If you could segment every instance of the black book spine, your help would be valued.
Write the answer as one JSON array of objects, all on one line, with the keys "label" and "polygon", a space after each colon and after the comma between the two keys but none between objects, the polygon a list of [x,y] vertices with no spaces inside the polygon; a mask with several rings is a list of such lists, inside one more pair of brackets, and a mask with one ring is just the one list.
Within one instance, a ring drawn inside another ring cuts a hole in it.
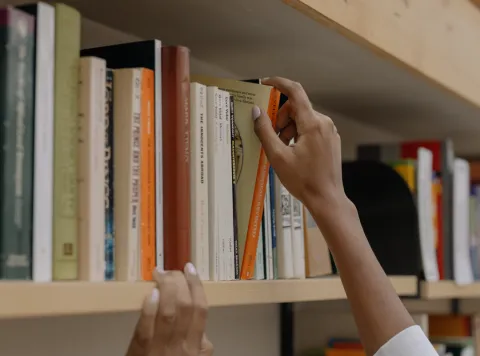
[{"label": "black book spine", "polygon": [[235,134],[236,127],[235,125],[234,102],[234,97],[230,95],[230,118],[231,138],[232,170],[232,187],[233,209],[234,248],[234,263],[235,279],[239,279],[240,277],[239,249],[238,236],[237,209],[236,208],[236,183],[237,179],[236,174],[236,157]]}]

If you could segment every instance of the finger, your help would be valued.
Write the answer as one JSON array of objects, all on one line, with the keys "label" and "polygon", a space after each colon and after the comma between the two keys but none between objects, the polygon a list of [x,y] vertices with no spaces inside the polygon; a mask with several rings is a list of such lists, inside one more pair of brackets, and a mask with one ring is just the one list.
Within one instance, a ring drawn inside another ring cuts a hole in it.
[{"label": "finger", "polygon": [[311,105],[310,101],[305,91],[300,83],[292,81],[288,79],[280,77],[262,78],[262,84],[269,85],[274,87],[287,96],[289,100],[297,110],[305,109],[310,109]]},{"label": "finger", "polygon": [[162,297],[159,301],[159,305],[155,320],[155,329],[152,344],[152,354],[156,354],[161,355],[165,349],[169,346],[174,329],[176,316],[176,307],[177,287],[172,272],[168,272],[155,270],[153,276]]},{"label": "finger", "polygon": [[257,106],[254,106],[252,112],[252,116],[254,120],[254,126],[255,132],[261,142],[264,149],[266,155],[271,164],[274,165],[282,156],[287,154],[287,148],[276,134],[274,129],[273,129],[271,121],[267,114]]},{"label": "finger", "polygon": [[213,355],[214,348],[212,343],[208,340],[205,334],[204,334],[202,338],[201,346],[201,350],[200,355],[203,356],[209,356]]},{"label": "finger", "polygon": [[286,145],[288,145],[292,139],[293,137],[294,139],[297,135],[297,130],[295,122],[292,121],[280,132],[279,136],[280,140]]},{"label": "finger", "polygon": [[192,298],[193,308],[193,315],[192,320],[186,341],[186,346],[193,354],[197,355],[202,348],[202,342],[205,332],[208,310],[208,305],[206,295],[202,283],[194,266],[189,262],[185,267],[185,277],[189,287]]},{"label": "finger", "polygon": [[276,131],[280,131],[286,127],[293,120],[291,119],[295,117],[291,103],[287,100],[277,112]]},{"label": "finger", "polygon": [[140,317],[137,324],[130,344],[126,356],[147,356],[154,333],[155,318],[158,310],[160,293],[158,289],[154,288],[150,295],[145,298]]},{"label": "finger", "polygon": [[191,292],[183,273],[179,271],[174,271],[173,274],[177,287],[176,310],[176,318],[174,330],[171,341],[172,345],[180,345],[183,343],[187,336],[192,319],[193,309]]}]

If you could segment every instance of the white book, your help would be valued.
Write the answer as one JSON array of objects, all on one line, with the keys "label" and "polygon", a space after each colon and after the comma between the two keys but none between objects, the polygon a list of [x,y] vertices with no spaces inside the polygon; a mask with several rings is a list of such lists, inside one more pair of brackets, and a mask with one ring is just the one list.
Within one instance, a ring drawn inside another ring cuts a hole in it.
[{"label": "white book", "polygon": [[255,265],[255,272],[254,276],[255,276],[254,280],[264,280],[266,279],[265,268],[265,253],[264,255],[265,247],[265,240],[263,230],[263,220],[260,228],[258,241],[257,245],[257,249]]},{"label": "white book", "polygon": [[207,149],[208,171],[208,196],[209,236],[209,244],[210,276],[210,280],[218,281],[220,277],[220,249],[219,226],[219,213],[220,211],[218,201],[218,177],[217,173],[219,162],[217,158],[219,149],[218,108],[220,97],[219,89],[216,87],[207,87]]},{"label": "white book", "polygon": [[293,264],[294,273],[294,277],[300,279],[304,279],[306,274],[305,267],[305,255],[303,223],[303,210],[302,205],[299,200],[294,197],[290,194],[291,202],[292,238]]},{"label": "white book", "polygon": [[140,279],[140,239],[139,235],[140,229],[139,225],[140,219],[140,138],[142,70],[134,67],[133,69],[119,69],[114,71],[114,141],[118,143],[114,145],[114,194],[115,208],[114,212],[115,236],[116,279],[123,281],[135,281]]},{"label": "white book", "polygon": [[270,194],[270,185],[269,180],[267,180],[265,197],[264,206],[264,225],[265,231],[265,252],[266,274],[266,279],[270,280],[274,279],[273,254],[272,234],[271,229],[271,217]]},{"label": "white book", "polygon": [[155,178],[156,184],[155,188],[156,202],[155,212],[156,216],[156,220],[155,224],[156,228],[156,265],[163,269],[164,265],[164,239],[163,216],[163,150],[162,127],[163,123],[162,118],[162,63],[161,50],[162,44],[160,40],[154,40],[155,46],[155,70],[154,68],[155,84],[154,92],[155,98],[155,166]]},{"label": "white book", "polygon": [[219,208],[219,219],[218,217],[219,227],[220,255],[220,272],[219,279],[223,281],[228,280],[228,261],[227,238],[227,218],[226,185],[227,176],[226,175],[226,144],[225,127],[226,123],[225,116],[225,98],[226,92],[222,90],[219,90],[219,94],[217,122],[219,136],[219,150],[218,148],[216,159],[218,163],[216,173],[217,171],[217,182],[216,189],[218,190],[217,199],[217,204]]},{"label": "white book", "polygon": [[439,275],[435,244],[435,235],[434,216],[432,190],[432,179],[433,175],[432,164],[433,156],[430,150],[423,148],[419,148],[417,152],[417,202],[419,225],[420,245],[421,249],[422,261],[426,281],[439,281]]},{"label": "white book", "polygon": [[34,155],[33,226],[32,276],[35,282],[48,282],[52,280],[52,255],[53,175],[54,97],[55,38],[55,8],[48,4],[40,2],[36,6],[36,32],[35,61],[36,65],[35,74]]},{"label": "white book", "polygon": [[277,261],[278,277],[281,279],[290,279],[294,278],[293,255],[292,247],[291,204],[290,194],[280,181],[276,175],[275,177],[275,200],[277,244]]},{"label": "white book", "polygon": [[105,171],[104,159],[105,149],[105,120],[106,60],[94,57],[85,57],[80,59],[79,66],[79,92],[78,105],[79,111],[78,122],[79,126],[77,171],[78,193],[78,225],[79,247],[79,279],[87,281],[103,281],[105,270],[105,214],[104,203]]},{"label": "white book", "polygon": [[207,121],[207,90],[206,86],[198,83],[191,83],[191,91],[190,111],[191,117],[190,123],[191,133],[191,153],[190,157],[191,171],[191,250],[192,261],[196,267],[201,280],[210,280],[209,244],[208,177],[208,144]]},{"label": "white book", "polygon": [[474,280],[470,255],[470,241],[469,230],[470,226],[469,217],[470,177],[470,170],[469,163],[463,159],[455,158],[454,163],[453,190],[453,231],[454,277],[456,284],[470,284]]}]

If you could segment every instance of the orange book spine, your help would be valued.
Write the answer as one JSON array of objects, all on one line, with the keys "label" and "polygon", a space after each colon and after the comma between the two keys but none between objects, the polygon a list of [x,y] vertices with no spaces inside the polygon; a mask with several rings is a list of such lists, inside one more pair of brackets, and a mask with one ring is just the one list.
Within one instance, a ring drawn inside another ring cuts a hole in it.
[{"label": "orange book spine", "polygon": [[155,163],[154,110],[154,71],[147,69],[143,69],[142,72],[141,129],[140,142],[141,146],[140,163],[140,223],[141,267],[141,276],[142,280],[152,280],[152,273],[155,266],[155,243],[156,239],[155,210]]},{"label": "orange book spine", "polygon": [[[254,275],[255,262],[257,246],[263,211],[264,206],[265,192],[270,164],[269,163],[263,148],[261,148],[260,156],[257,171],[256,180],[250,215],[244,252],[240,277],[243,280],[253,279]],[[273,87],[270,94],[268,110],[267,113],[271,120],[273,127],[275,127],[280,98],[280,92]]]}]

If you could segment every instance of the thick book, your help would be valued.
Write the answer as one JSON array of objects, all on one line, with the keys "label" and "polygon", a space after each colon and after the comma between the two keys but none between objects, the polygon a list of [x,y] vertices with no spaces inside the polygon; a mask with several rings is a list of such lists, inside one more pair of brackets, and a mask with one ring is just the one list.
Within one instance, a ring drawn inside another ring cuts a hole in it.
[{"label": "thick book", "polygon": [[397,161],[400,159],[417,159],[418,148],[422,147],[430,150],[433,155],[432,168],[436,175],[438,182],[434,182],[434,185],[440,184],[442,189],[436,189],[437,199],[436,211],[437,221],[437,234],[436,239],[438,267],[440,279],[450,280],[453,279],[453,172],[453,162],[454,158],[453,145],[450,139],[444,140],[403,142],[399,144],[372,144],[360,145],[357,150],[357,158],[363,160],[374,160],[387,163]]},{"label": "thick book", "polygon": [[272,120],[274,126],[279,105],[280,93],[275,89],[268,86],[229,79],[224,79],[201,76],[195,76],[191,79],[207,85],[217,86],[222,90],[226,90],[234,97],[235,123],[238,133],[235,138],[236,150],[237,192],[236,196],[237,208],[237,221],[240,258],[242,262],[241,267],[241,279],[252,279],[254,275],[255,259],[263,212],[266,187],[268,176],[269,163],[259,141],[254,132],[252,116],[252,107],[257,105],[264,110]]},{"label": "thick book", "polygon": [[55,4],[55,33],[54,126],[54,153],[53,228],[53,280],[75,280],[78,276],[78,199],[77,166],[78,114],[78,70],[80,46],[80,15],[78,11],[64,4]]},{"label": "thick book", "polygon": [[78,225],[79,243],[79,279],[86,281],[103,281],[105,272],[105,260],[104,256],[105,244],[105,214],[104,201],[105,166],[104,162],[105,142],[105,98],[106,76],[106,64],[103,59],[92,57],[82,57],[79,64],[78,131],[78,162],[77,171],[78,193]]},{"label": "thick book", "polygon": [[162,135],[162,65],[161,44],[160,40],[153,39],[142,41],[85,49],[81,51],[82,56],[95,56],[103,58],[107,61],[107,67],[114,69],[131,68],[146,68],[154,71],[155,94],[154,107],[154,113],[155,117],[154,121],[155,129],[154,133],[155,139],[155,181],[156,179],[155,193],[156,209],[155,207],[156,253],[156,266],[164,267],[163,244],[163,170]]},{"label": "thick book", "polygon": [[35,26],[34,17],[20,10],[10,7],[0,9],[0,49],[1,53],[0,70],[0,109],[2,113],[0,125],[0,273],[0,279],[31,279],[31,256],[33,184],[33,163],[34,87],[34,42]]},{"label": "thick book", "polygon": [[190,84],[189,49],[185,47],[162,47],[162,81],[163,123],[163,152],[166,152],[163,159],[163,190],[164,198],[163,203],[165,208],[163,212],[164,224],[164,258],[165,270],[183,270],[186,263],[191,261],[190,246],[190,111]]},{"label": "thick book", "polygon": [[47,3],[40,3],[19,6],[19,8],[35,17],[35,51],[34,72],[35,89],[34,100],[34,159],[33,214],[32,259],[32,279],[37,282],[48,282],[52,280],[52,249],[53,177],[54,107],[54,81],[55,59],[55,8]]},{"label": "thick book", "polygon": [[113,97],[114,99],[114,74],[112,69],[107,68],[106,75],[105,100],[105,159],[104,164],[105,168],[105,179],[104,183],[105,189],[104,195],[105,215],[105,280],[115,280],[115,231],[114,208],[115,204],[114,195],[114,111]]}]

